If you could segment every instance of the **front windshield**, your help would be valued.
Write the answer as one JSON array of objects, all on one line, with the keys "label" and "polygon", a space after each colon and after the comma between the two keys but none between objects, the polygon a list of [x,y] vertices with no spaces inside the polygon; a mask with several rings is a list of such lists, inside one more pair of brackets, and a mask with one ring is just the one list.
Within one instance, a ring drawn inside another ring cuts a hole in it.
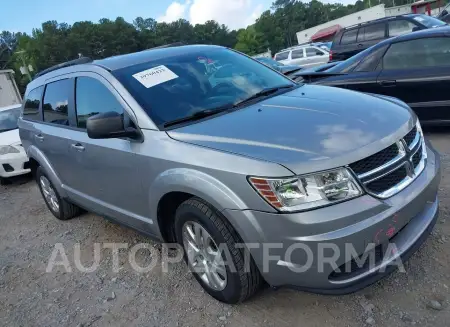
[{"label": "front windshield", "polygon": [[0,133],[18,128],[17,123],[18,119],[20,115],[20,108],[13,108],[15,109],[10,109],[2,111],[0,111]]},{"label": "front windshield", "polygon": [[325,70],[326,72],[337,73],[347,73],[353,70],[361,61],[363,59],[372,51],[372,47],[367,49],[346,60],[327,70]]},{"label": "front windshield", "polygon": [[197,47],[200,49],[191,49],[151,61],[127,67],[112,72],[139,103],[155,123],[160,126],[170,122],[190,116],[200,111],[238,103],[265,89],[270,88],[289,85],[296,85],[290,80],[262,64],[245,56],[228,49],[212,47]]},{"label": "front windshield", "polygon": [[446,23],[436,18],[430,16],[424,15],[419,15],[414,17],[415,18],[413,19],[429,28],[439,27],[442,26],[447,25]]}]

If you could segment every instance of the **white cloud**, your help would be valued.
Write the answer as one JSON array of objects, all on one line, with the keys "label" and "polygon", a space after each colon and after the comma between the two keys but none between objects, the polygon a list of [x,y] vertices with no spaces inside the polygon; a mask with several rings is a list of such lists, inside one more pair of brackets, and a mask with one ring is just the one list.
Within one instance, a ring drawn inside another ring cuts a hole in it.
[{"label": "white cloud", "polygon": [[170,4],[166,10],[165,14],[157,19],[158,22],[164,22],[169,23],[185,17],[185,14],[191,2],[192,1],[188,0],[183,4],[179,2],[175,1]]},{"label": "white cloud", "polygon": [[255,19],[259,17],[263,10],[263,6],[253,4],[251,0],[194,0],[189,11],[189,17],[192,24],[202,24],[209,20],[216,20],[219,24],[224,24],[231,29],[238,29],[254,23]]}]

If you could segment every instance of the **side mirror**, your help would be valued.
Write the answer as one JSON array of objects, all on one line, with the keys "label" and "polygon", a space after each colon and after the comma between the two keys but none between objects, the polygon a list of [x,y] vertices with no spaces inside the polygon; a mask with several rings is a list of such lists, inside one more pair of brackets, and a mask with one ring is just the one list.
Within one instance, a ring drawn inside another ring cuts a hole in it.
[{"label": "side mirror", "polygon": [[129,128],[125,129],[124,125],[123,116],[116,112],[110,111],[112,112],[107,112],[98,114],[88,118],[86,126],[89,138],[96,139],[102,139],[113,138],[126,137],[135,138],[140,135],[135,128]]},{"label": "side mirror", "polygon": [[413,26],[412,32],[419,31],[420,29],[420,27],[416,26],[414,28]]},{"label": "side mirror", "polygon": [[448,14],[448,11],[444,9],[440,14],[439,17],[442,17]]}]

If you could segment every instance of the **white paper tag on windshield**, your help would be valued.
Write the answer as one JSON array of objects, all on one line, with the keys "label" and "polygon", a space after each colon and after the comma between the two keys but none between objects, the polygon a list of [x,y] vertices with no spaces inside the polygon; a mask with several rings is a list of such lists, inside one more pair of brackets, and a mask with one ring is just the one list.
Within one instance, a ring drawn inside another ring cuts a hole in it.
[{"label": "white paper tag on windshield", "polygon": [[149,88],[162,83],[178,78],[178,76],[165,66],[162,65],[131,75],[147,88]]}]

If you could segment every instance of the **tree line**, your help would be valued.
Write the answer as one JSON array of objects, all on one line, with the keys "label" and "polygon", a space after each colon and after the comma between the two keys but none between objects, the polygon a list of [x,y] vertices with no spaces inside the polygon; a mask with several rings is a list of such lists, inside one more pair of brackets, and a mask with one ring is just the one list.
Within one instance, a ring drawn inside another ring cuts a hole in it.
[{"label": "tree line", "polygon": [[56,64],[83,56],[98,59],[116,55],[139,51],[171,43],[181,42],[189,44],[214,44],[229,47],[251,55],[267,51],[268,48],[274,53],[286,47],[297,44],[296,32],[306,29],[349,14],[383,3],[388,6],[405,4],[413,0],[358,0],[354,5],[326,4],[316,0],[305,3],[299,0],[275,0],[270,10],[264,11],[254,24],[244,29],[233,30],[214,21],[193,25],[183,18],[171,23],[161,23],[152,18],[137,17],[131,24],[120,17],[114,20],[100,19],[98,23],[87,21],[77,22],[71,25],[54,21],[44,22],[41,27],[33,29],[31,34],[2,31],[0,35],[0,69],[13,69],[20,89],[23,92],[29,80],[27,76],[20,73],[20,66],[30,65],[35,73]]}]

